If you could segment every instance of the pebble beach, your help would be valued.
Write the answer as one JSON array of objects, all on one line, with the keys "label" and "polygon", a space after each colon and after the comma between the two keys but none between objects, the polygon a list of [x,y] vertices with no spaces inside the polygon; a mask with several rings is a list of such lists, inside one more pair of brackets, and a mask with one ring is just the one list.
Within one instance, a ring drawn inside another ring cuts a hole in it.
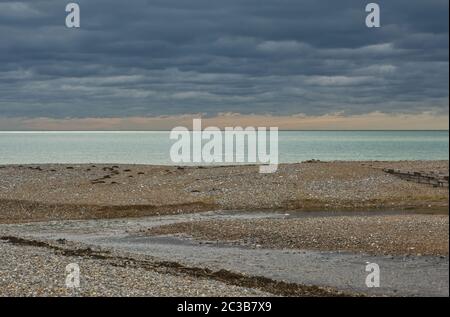
[{"label": "pebble beach", "polygon": [[0,166],[0,222],[36,221],[68,219],[86,219],[142,216],[215,210],[366,210],[372,209],[391,210],[416,209],[428,210],[448,208],[448,188],[437,188],[406,181],[384,172],[383,168],[402,168],[414,171],[429,171],[448,174],[448,161],[418,161],[412,162],[318,162],[280,165],[275,174],[259,174],[257,166],[199,167],[181,167],[134,165],[14,165]]},{"label": "pebble beach", "polygon": [[[282,271],[287,262],[274,254],[286,252],[286,256],[298,257],[305,250],[318,256],[322,254],[348,254],[357,258],[378,257],[382,262],[391,257],[394,264],[406,260],[419,270],[430,270],[428,283],[448,280],[448,273],[442,273],[441,267],[448,265],[448,189],[404,180],[385,172],[386,168],[448,175],[448,161],[362,162],[311,162],[281,165],[275,174],[258,174],[258,166],[227,166],[205,167],[85,164],[81,165],[55,164],[0,166],[0,296],[367,296],[384,294],[352,291],[335,281],[320,276],[317,281],[299,280],[296,273],[280,278],[262,262],[260,275],[253,275],[241,268],[238,262],[221,267],[219,258],[196,257],[194,252],[205,252],[214,246],[214,256],[227,258],[229,252],[242,250],[242,259],[254,257],[253,252],[263,252],[272,267]],[[64,287],[65,265],[77,262],[83,269],[83,287],[75,292]],[[412,291],[416,295],[435,294],[424,286]],[[448,284],[437,288],[436,294],[448,294]],[[185,250],[184,260],[169,254]],[[117,250],[115,239],[125,239]],[[92,253],[92,248],[99,249],[98,253]],[[150,259],[142,258],[143,251]],[[386,294],[394,290],[385,289]]]}]

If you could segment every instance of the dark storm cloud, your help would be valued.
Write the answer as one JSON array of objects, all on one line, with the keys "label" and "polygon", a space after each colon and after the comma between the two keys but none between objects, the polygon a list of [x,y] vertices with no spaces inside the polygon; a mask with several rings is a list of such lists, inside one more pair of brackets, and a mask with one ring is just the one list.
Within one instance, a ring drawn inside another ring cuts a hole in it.
[{"label": "dark storm cloud", "polygon": [[66,0],[0,1],[0,117],[105,117],[167,115],[185,113],[203,113],[211,115],[221,112],[321,115],[329,113],[362,114],[377,111],[391,113],[418,113],[426,111],[448,114],[448,0],[398,0],[380,1],[382,26],[379,30],[365,28],[365,5],[371,1],[351,0],[342,1],[292,0],[152,0],[146,1],[78,0],[81,10],[81,29],[67,29],[64,24]]}]

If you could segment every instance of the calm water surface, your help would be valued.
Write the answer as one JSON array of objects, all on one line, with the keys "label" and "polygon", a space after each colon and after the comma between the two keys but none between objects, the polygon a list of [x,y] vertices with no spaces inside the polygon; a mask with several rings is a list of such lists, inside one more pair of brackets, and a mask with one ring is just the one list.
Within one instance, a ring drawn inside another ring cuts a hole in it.
[{"label": "calm water surface", "polygon": [[[144,164],[172,164],[169,155],[170,148],[174,141],[169,139],[169,132],[162,132],[0,132],[0,164],[66,163],[121,163]],[[331,160],[449,160],[449,131],[288,131],[281,131],[279,135],[279,159],[281,163],[297,162],[310,159]]]}]

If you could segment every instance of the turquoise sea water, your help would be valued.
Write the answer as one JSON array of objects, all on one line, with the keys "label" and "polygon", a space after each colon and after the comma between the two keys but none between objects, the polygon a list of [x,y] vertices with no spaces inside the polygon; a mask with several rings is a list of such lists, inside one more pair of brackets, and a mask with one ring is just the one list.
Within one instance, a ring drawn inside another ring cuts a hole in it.
[{"label": "turquoise sea water", "polygon": [[[174,141],[169,139],[169,132],[0,132],[0,164],[68,163],[121,163],[144,164],[172,164],[169,155],[169,150]],[[310,159],[331,160],[449,160],[449,131],[280,131],[279,136],[279,159],[280,163],[298,162]]]}]

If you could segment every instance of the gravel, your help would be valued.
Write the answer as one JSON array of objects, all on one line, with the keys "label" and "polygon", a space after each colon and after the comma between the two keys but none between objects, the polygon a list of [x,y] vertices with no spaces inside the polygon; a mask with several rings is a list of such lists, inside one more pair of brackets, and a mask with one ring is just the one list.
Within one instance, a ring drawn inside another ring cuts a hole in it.
[{"label": "gravel", "polygon": [[448,209],[448,189],[409,182],[383,172],[382,168],[390,167],[413,171],[436,171],[448,173],[448,161],[419,161],[415,162],[343,162],[284,164],[273,174],[258,174],[258,166],[198,167],[189,167],[130,165],[45,165],[4,166],[0,170],[0,222],[18,222],[66,219],[85,219],[145,216],[149,215],[183,213],[213,210],[302,210],[385,209],[398,210],[411,208],[418,209]]},{"label": "gravel", "polygon": [[448,256],[449,250],[449,220],[448,215],[423,215],[419,214],[409,215],[386,215],[378,216],[370,215],[360,216],[356,215],[342,216],[303,217],[295,219],[218,220],[199,221],[179,223],[155,227],[141,231],[148,235],[166,235],[173,234],[184,235],[200,240],[223,242],[260,248],[324,250],[331,251],[339,250],[348,251],[356,251],[379,255],[387,254],[396,255],[429,255]]},{"label": "gravel", "polygon": [[[43,248],[27,246],[19,246],[4,242],[0,242],[0,296],[104,296],[185,296],[189,297],[214,296],[266,296],[271,295],[258,290],[225,284],[218,281],[178,274],[161,273],[137,267],[119,267],[110,261],[93,259],[79,256],[67,256],[56,254],[51,250]],[[64,268],[71,263],[77,263],[80,268],[80,289],[70,289],[65,286],[66,273]]]}]

